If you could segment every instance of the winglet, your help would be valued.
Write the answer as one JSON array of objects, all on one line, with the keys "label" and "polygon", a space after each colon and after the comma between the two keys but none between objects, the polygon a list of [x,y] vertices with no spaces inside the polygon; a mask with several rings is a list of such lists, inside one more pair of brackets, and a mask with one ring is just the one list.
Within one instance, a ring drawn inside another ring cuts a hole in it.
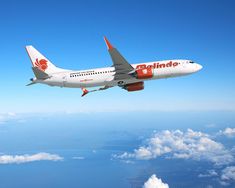
[{"label": "winglet", "polygon": [[104,39],[108,49],[109,50],[113,49],[113,47],[109,41],[108,41],[106,37],[104,37]]},{"label": "winglet", "polygon": [[89,92],[86,88],[82,88],[83,94],[80,96],[82,97],[89,93]]}]

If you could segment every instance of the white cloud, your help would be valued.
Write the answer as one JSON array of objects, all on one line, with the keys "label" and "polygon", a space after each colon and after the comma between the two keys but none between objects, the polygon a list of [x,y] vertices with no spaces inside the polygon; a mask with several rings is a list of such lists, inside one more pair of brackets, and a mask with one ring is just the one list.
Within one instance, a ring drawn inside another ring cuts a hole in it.
[{"label": "white cloud", "polygon": [[164,183],[163,183],[161,179],[157,178],[155,174],[153,174],[144,184],[143,188],[169,188],[168,184]]},{"label": "white cloud", "polygon": [[128,153],[126,152],[120,155],[113,156],[116,158],[123,159],[135,158],[141,160],[145,160],[152,159],[156,158],[160,156],[164,156],[168,158],[172,158],[191,159],[200,161],[201,160],[207,161],[211,162],[216,165],[224,165],[229,164],[234,161],[234,158],[230,151],[226,150],[224,146],[220,143],[215,141],[208,135],[204,133],[195,131],[188,129],[187,131],[183,132],[179,130],[174,131],[164,130],[166,131],[157,132],[149,139],[147,141],[147,145],[141,146],[137,149],[135,149],[133,153]]},{"label": "white cloud", "polygon": [[207,173],[203,174],[199,174],[198,177],[203,178],[209,177],[213,177],[218,176],[218,174],[213,168],[212,170],[208,170]]},{"label": "white cloud", "polygon": [[8,121],[13,119],[17,119],[17,114],[13,112],[10,112],[6,113],[1,113],[0,116],[0,124],[4,124]]},{"label": "white cloud", "polygon": [[221,180],[226,182],[229,181],[233,181],[235,184],[235,166],[228,166],[230,167],[226,167],[223,171],[222,169]]},{"label": "white cloud", "polygon": [[219,183],[223,186],[229,186],[231,184],[224,181],[219,181]]},{"label": "white cloud", "polygon": [[78,160],[84,160],[86,158],[84,157],[80,156],[76,156],[71,159]]},{"label": "white cloud", "polygon": [[60,156],[56,154],[45,153],[41,152],[42,153],[39,153],[31,155],[27,154],[21,155],[1,155],[0,158],[0,164],[12,164],[16,163],[16,164],[32,162],[37,161],[59,161],[64,159]]},{"label": "white cloud", "polygon": [[12,117],[16,116],[16,113],[14,112],[8,112],[7,115]]},{"label": "white cloud", "polygon": [[135,162],[131,160],[124,160],[121,162],[128,164],[135,164]]},{"label": "white cloud", "polygon": [[224,135],[228,137],[234,137],[235,135],[235,128],[231,128],[229,127],[223,130],[224,131],[220,130],[219,132],[219,135]]},{"label": "white cloud", "polygon": [[235,181],[235,166],[229,166],[222,170],[221,174],[220,181],[219,181],[222,186],[229,186],[232,182],[234,185]]}]

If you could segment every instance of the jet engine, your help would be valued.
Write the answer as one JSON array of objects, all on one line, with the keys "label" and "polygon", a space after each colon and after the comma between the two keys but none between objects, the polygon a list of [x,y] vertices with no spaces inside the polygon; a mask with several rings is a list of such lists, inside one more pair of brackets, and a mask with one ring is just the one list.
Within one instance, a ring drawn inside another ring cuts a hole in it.
[{"label": "jet engine", "polygon": [[144,88],[144,82],[136,82],[138,83],[126,84],[123,88],[125,89],[129,92],[141,90],[145,89]]}]

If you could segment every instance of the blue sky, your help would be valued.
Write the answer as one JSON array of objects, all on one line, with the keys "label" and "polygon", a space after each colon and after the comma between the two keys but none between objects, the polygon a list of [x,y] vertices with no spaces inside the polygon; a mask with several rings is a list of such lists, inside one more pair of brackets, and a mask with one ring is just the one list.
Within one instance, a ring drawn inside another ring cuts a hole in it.
[{"label": "blue sky", "polygon": [[[156,110],[177,110],[207,110],[235,110],[235,92],[234,81],[235,59],[234,55],[235,43],[235,16],[234,7],[235,3],[231,0],[223,1],[182,0],[177,1],[76,1],[27,1],[0,1],[0,20],[1,78],[0,82],[1,88],[0,113],[13,112],[56,112],[101,111]],[[84,98],[80,98],[81,93],[79,89],[52,88],[42,85],[37,85],[30,87],[24,87],[33,75],[30,67],[31,65],[24,48],[25,45],[32,44],[55,64],[60,67],[71,69],[83,69],[108,66],[112,63],[103,40],[105,34],[130,63],[135,63],[155,60],[181,58],[191,59],[203,65],[203,71],[187,77],[146,82],[144,91],[129,93],[118,88],[114,88],[107,91],[94,93]]]}]

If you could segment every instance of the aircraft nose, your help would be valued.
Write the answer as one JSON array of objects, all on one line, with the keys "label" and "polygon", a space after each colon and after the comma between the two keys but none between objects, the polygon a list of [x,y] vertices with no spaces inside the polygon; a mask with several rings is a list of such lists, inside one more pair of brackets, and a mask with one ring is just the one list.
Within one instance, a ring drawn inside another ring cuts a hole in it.
[{"label": "aircraft nose", "polygon": [[197,71],[199,71],[204,67],[202,65],[198,64],[197,64],[196,68],[197,66]]}]

